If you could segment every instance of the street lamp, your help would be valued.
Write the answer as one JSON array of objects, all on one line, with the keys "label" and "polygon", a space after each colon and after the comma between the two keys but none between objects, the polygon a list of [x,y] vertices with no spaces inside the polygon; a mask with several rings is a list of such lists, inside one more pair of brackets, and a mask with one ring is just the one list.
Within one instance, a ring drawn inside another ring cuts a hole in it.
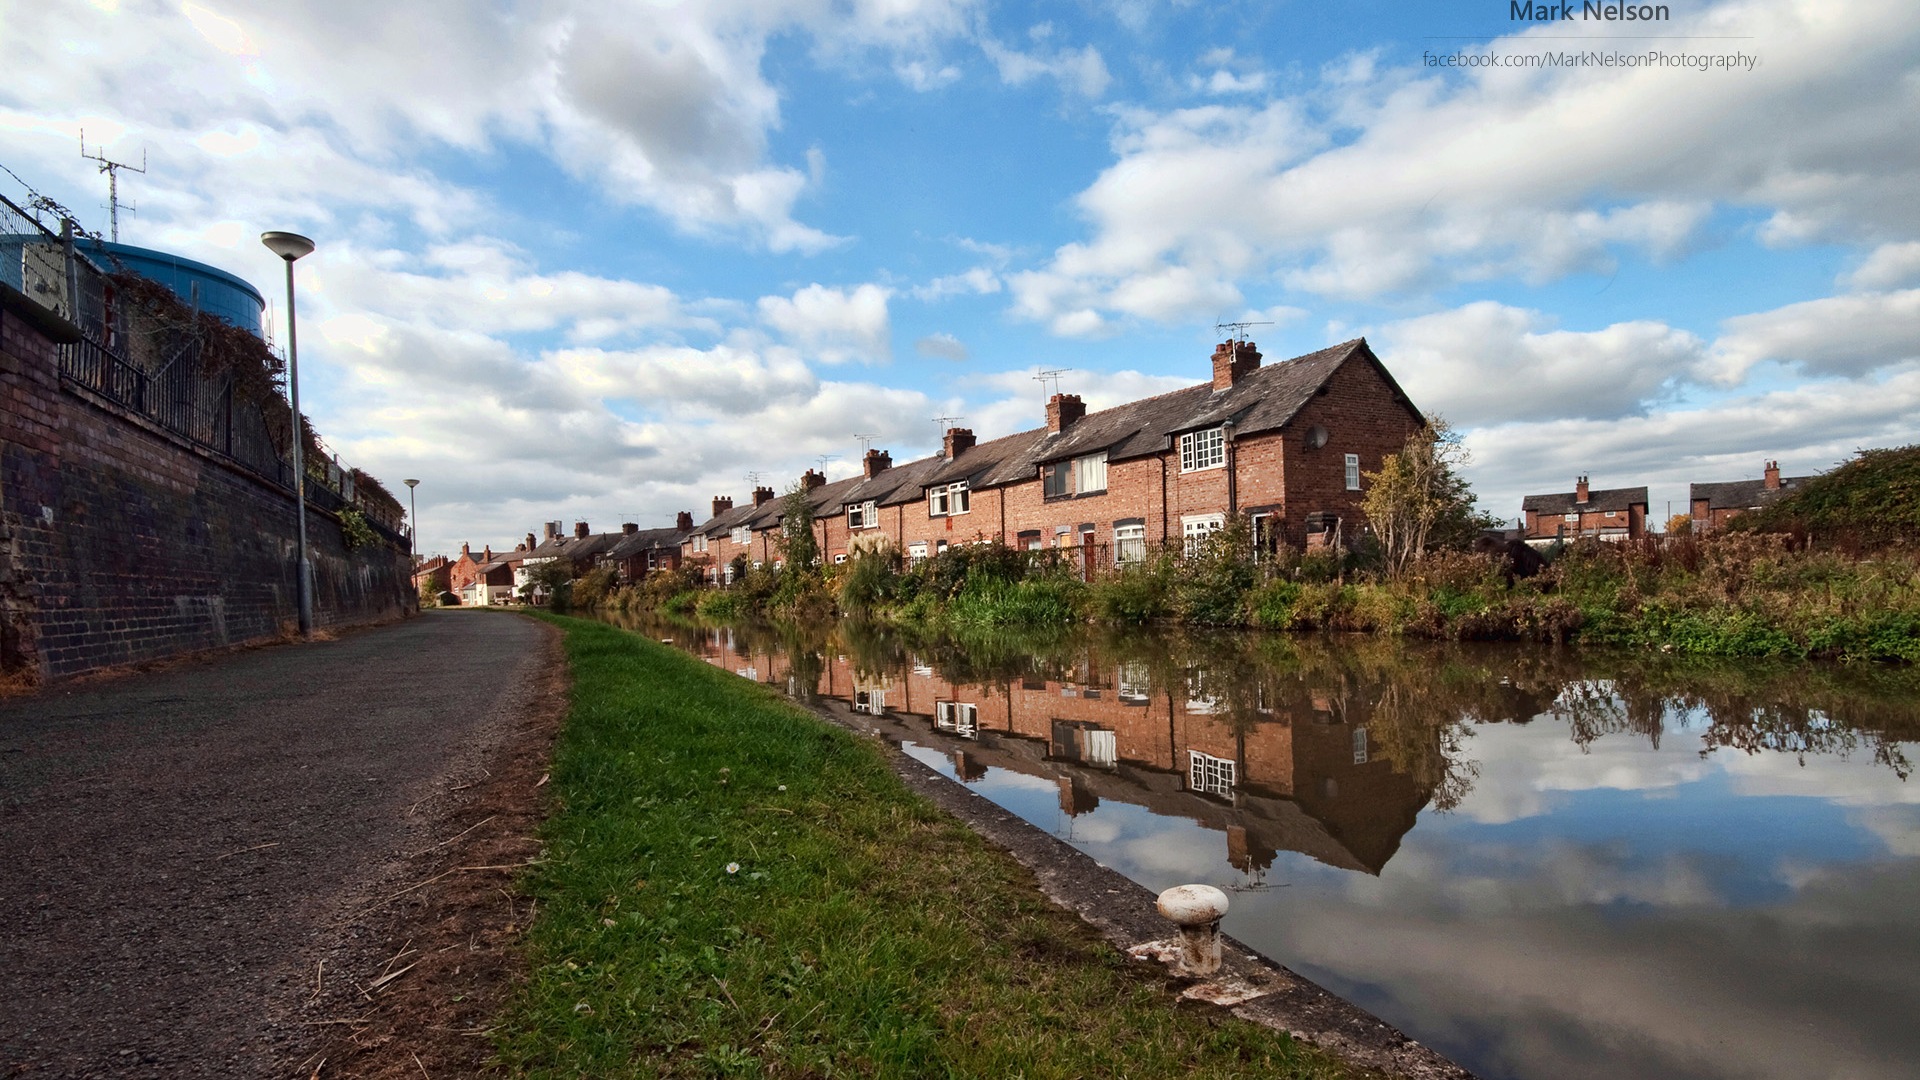
[{"label": "street lamp", "polygon": [[270,231],[262,234],[261,241],[271,251],[285,260],[288,306],[288,344],[290,400],[292,415],[292,458],[295,488],[298,548],[297,567],[298,623],[302,637],[310,636],[312,627],[312,595],[311,568],[308,560],[304,488],[303,439],[297,372],[297,339],[293,263],[316,249],[313,241],[299,234],[281,231]]},{"label": "street lamp", "polygon": [[402,482],[410,489],[410,519],[412,526],[409,536],[410,555],[417,567],[417,532],[418,528],[417,509],[417,499],[415,490],[420,482],[418,479],[406,479]]}]

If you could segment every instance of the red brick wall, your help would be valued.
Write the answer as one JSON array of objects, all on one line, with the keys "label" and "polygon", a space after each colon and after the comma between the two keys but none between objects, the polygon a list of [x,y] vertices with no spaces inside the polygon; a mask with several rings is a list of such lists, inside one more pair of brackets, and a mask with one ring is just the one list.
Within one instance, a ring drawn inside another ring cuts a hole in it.
[{"label": "red brick wall", "polygon": [[[97,397],[60,384],[55,346],[11,311],[0,311],[0,569],[0,671],[16,677],[55,679],[106,666],[151,660],[203,648],[277,636],[296,619],[294,512],[291,493]],[[307,518],[316,623],[325,627],[401,614],[414,604],[408,552],[382,544],[348,552],[334,516],[309,507]]]}]

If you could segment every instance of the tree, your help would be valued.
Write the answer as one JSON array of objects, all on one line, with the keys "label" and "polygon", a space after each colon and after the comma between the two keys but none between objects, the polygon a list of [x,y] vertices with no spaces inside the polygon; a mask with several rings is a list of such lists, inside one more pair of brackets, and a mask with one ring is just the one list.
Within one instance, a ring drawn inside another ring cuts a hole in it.
[{"label": "tree", "polygon": [[1471,487],[1459,472],[1471,459],[1459,435],[1441,417],[1429,413],[1426,425],[1411,435],[1399,451],[1386,459],[1379,471],[1366,474],[1367,490],[1361,505],[1380,544],[1387,574],[1397,576],[1429,550],[1444,547],[1464,547],[1492,520],[1475,512]]},{"label": "tree", "polygon": [[796,573],[811,569],[819,559],[819,544],[813,528],[814,520],[808,489],[797,483],[784,497],[781,530],[780,549],[787,568]]},{"label": "tree", "polygon": [[526,582],[520,589],[522,597],[530,603],[537,603],[542,594],[548,599],[554,612],[564,612],[568,607],[573,579],[571,561],[563,557],[545,559],[531,564],[526,571]]},{"label": "tree", "polygon": [[1692,533],[1692,519],[1690,514],[1673,514],[1666,523],[1665,531],[1668,536],[1686,536]]}]

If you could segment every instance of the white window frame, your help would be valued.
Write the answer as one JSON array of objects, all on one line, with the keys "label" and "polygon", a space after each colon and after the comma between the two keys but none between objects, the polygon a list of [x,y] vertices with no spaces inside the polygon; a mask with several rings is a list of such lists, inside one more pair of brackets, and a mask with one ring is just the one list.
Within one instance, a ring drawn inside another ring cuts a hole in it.
[{"label": "white window frame", "polygon": [[1114,548],[1116,565],[1144,562],[1146,557],[1146,530],[1144,524],[1116,526],[1114,530]]},{"label": "white window frame", "polygon": [[1361,491],[1360,458],[1358,454],[1349,453],[1344,455],[1345,486],[1347,491]]},{"label": "white window frame", "polygon": [[1190,558],[1199,552],[1201,546],[1212,533],[1220,531],[1224,526],[1225,514],[1182,516],[1182,527],[1184,554]]},{"label": "white window frame", "polygon": [[1225,436],[1223,426],[1182,434],[1180,438],[1181,471],[1185,473],[1225,467]]},{"label": "white window frame", "polygon": [[1106,491],[1108,486],[1107,471],[1107,454],[1105,450],[1073,459],[1072,480],[1075,494],[1086,494]]},{"label": "white window frame", "polygon": [[928,516],[933,517],[940,517],[949,516],[950,512],[949,488],[944,485],[929,487],[927,491],[928,503]]},{"label": "white window frame", "polygon": [[929,545],[925,542],[918,542],[908,545],[909,567],[916,567],[925,562],[929,556]]},{"label": "white window frame", "polygon": [[751,529],[745,525],[731,529],[730,539],[733,544],[745,547],[751,544]]},{"label": "white window frame", "polygon": [[1223,797],[1230,797],[1237,782],[1237,764],[1233,760],[1215,757],[1196,750],[1189,750],[1189,785],[1191,790]]},{"label": "white window frame", "polygon": [[935,729],[952,733],[962,738],[975,739],[978,735],[978,705],[970,703],[953,701],[936,701],[935,706]]},{"label": "white window frame", "polygon": [[1151,676],[1149,666],[1143,661],[1129,661],[1120,665],[1116,678],[1116,697],[1125,704],[1143,705],[1151,701]]},{"label": "white window frame", "polygon": [[967,481],[963,480],[951,483],[947,486],[949,499],[950,516],[957,516],[970,513],[970,489]]},{"label": "white window frame", "polygon": [[1369,761],[1368,732],[1364,726],[1354,727],[1351,738],[1353,761],[1354,765],[1363,765]]},{"label": "white window frame", "polygon": [[696,553],[704,553],[707,551],[708,539],[704,534],[697,534],[692,537],[692,550]]},{"label": "white window frame", "polygon": [[1579,523],[1581,515],[1577,512],[1571,512],[1563,515],[1563,521],[1570,523]]},{"label": "white window frame", "polygon": [[848,525],[850,530],[877,528],[879,524],[876,502],[871,500],[858,504],[852,504],[847,507]]}]

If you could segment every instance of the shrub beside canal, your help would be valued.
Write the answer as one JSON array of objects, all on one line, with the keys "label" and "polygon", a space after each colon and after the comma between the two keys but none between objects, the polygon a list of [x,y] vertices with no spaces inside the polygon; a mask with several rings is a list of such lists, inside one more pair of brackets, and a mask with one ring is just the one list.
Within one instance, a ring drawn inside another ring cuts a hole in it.
[{"label": "shrub beside canal", "polygon": [[597,623],[555,618],[566,629],[573,707],[552,764],[556,812],[545,828],[548,854],[527,883],[539,906],[529,934],[531,973],[518,1005],[495,1032],[503,1065],[519,1076],[1087,1076],[1337,1077],[1350,1074],[1329,1058],[1271,1031],[1211,1010],[1176,1007],[1157,977],[1127,961],[1075,917],[1045,902],[1019,864],[903,788],[877,750],[760,687],[630,633]]}]

